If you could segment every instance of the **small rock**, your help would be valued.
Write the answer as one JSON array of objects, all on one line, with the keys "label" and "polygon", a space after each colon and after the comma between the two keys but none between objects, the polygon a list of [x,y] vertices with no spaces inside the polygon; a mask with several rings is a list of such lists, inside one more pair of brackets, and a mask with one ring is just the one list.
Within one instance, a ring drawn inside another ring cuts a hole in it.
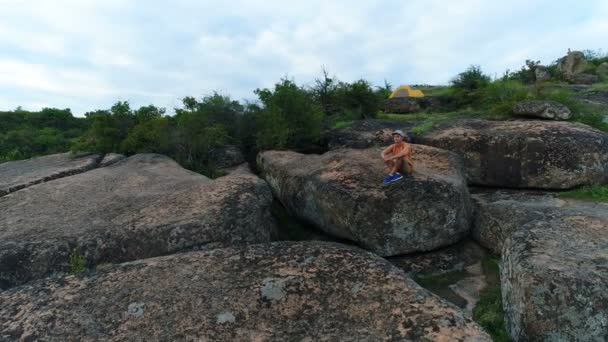
[{"label": "small rock", "polygon": [[226,312],[219,314],[217,317],[217,323],[219,324],[230,323],[234,323],[236,318],[235,317],[232,312]]},{"label": "small rock", "polygon": [[571,118],[571,112],[569,108],[559,102],[544,100],[527,100],[519,102],[514,106],[513,111],[514,115],[556,120],[567,120]]},{"label": "small rock", "polygon": [[138,318],[144,315],[144,311],[145,305],[144,303],[134,302],[135,303],[131,303],[128,305],[127,314],[129,316]]}]

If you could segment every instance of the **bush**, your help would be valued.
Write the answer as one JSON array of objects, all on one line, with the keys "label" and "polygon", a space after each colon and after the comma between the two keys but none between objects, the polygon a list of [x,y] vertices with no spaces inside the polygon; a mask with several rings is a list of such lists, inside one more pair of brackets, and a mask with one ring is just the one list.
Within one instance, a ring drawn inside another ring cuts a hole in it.
[{"label": "bush", "polygon": [[456,76],[451,82],[454,94],[456,97],[460,105],[479,105],[483,96],[483,91],[490,83],[491,79],[481,71],[480,67],[472,65],[465,71]]},{"label": "bush", "polygon": [[317,142],[320,137],[323,115],[321,109],[313,102],[310,94],[304,89],[297,86],[292,80],[282,79],[280,83],[276,84],[273,90],[265,89],[257,89],[255,92],[264,106],[256,114],[256,144],[259,149],[281,148],[288,147],[298,147]]},{"label": "bush", "polygon": [[342,112],[347,112],[352,113],[359,119],[375,118],[378,112],[381,108],[382,103],[381,96],[383,96],[384,92],[376,93],[368,81],[361,79],[352,83],[339,82],[337,89],[338,106]]},{"label": "bush", "polygon": [[513,106],[518,102],[528,98],[528,89],[518,81],[504,78],[503,79],[492,82],[486,87],[484,88],[482,92],[484,107],[488,109],[491,115],[500,117],[511,116]]},{"label": "bush", "polygon": [[69,273],[73,275],[79,274],[84,272],[86,269],[86,261],[84,257],[78,254],[78,252],[76,248],[75,247],[69,257]]}]

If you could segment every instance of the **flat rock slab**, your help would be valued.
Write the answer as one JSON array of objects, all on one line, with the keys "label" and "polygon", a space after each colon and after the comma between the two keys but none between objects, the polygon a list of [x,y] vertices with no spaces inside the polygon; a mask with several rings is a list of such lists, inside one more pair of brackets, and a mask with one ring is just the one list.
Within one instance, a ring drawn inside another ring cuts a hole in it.
[{"label": "flat rock slab", "polygon": [[88,171],[97,167],[101,156],[97,154],[81,154],[63,153],[17,161],[6,162],[0,164],[0,197],[15,191],[40,183],[72,175]]},{"label": "flat rock slab", "polygon": [[568,215],[552,220],[531,222],[515,232],[506,242],[503,251],[503,265],[501,274],[503,302],[507,328],[514,341],[608,341],[608,218],[577,215]]},{"label": "flat rock slab", "polygon": [[426,146],[413,145],[414,174],[385,186],[381,182],[387,171],[377,148],[359,150],[345,149],[328,152],[322,155],[305,155],[289,151],[268,151],[258,155],[258,167],[270,185],[274,194],[288,210],[298,217],[314,224],[320,229],[335,236],[353,241],[359,245],[380,255],[387,256],[431,250],[454,243],[468,234],[470,219],[470,201],[459,158],[450,152]]},{"label": "flat rock slab", "polygon": [[88,266],[104,263],[125,261],[161,255],[196,247],[220,244],[252,243],[269,241],[275,226],[270,214],[272,195],[266,183],[245,169],[238,169],[229,176],[213,180],[184,169],[172,160],[162,155],[144,154],[131,157],[106,167],[30,187],[0,198],[0,288],[20,284],[56,271],[68,271],[69,256],[74,249],[85,258]]},{"label": "flat rock slab", "polygon": [[454,306],[443,301],[420,287],[385,260],[359,249],[331,243],[277,243],[178,254],[111,266],[90,276],[43,280],[0,293],[0,340],[80,341],[84,340],[201,341],[370,341],[374,340],[417,341],[490,341],[490,337],[475,323]]},{"label": "flat rock slab", "polygon": [[472,237],[482,245],[498,255],[502,255],[504,242],[515,232],[531,222],[538,221],[548,221],[570,215],[602,217],[608,218],[608,204],[560,199],[557,193],[537,191],[492,190],[484,189],[474,189],[471,195],[475,209],[473,222]]},{"label": "flat rock slab", "polygon": [[434,146],[455,152],[463,157],[469,182],[476,185],[517,188],[566,189],[577,186],[608,182],[608,134],[582,124],[563,122],[533,121],[503,121],[463,120],[450,123],[440,124],[438,128],[415,139],[416,143]]}]

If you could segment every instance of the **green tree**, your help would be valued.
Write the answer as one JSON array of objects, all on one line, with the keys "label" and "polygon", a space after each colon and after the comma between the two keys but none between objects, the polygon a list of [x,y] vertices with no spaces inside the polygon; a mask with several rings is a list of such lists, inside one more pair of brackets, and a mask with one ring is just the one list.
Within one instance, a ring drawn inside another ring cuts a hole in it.
[{"label": "green tree", "polygon": [[465,71],[457,75],[451,82],[452,87],[454,91],[454,94],[458,101],[462,105],[479,105],[483,96],[483,90],[489,85],[491,80],[490,77],[484,74],[479,66],[472,65]]},{"label": "green tree", "polygon": [[268,148],[295,147],[301,146],[318,141],[320,136],[323,114],[321,110],[312,100],[311,94],[304,89],[296,85],[292,80],[282,79],[272,90],[266,89],[256,89],[255,93],[263,105],[262,110],[258,113],[256,123],[257,128],[256,141],[259,148],[264,149]]}]

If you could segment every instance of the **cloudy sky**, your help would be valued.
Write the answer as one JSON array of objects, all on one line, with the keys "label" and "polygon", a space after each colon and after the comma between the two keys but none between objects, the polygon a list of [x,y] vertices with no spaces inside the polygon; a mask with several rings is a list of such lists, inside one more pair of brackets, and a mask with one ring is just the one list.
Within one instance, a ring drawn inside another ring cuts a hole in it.
[{"label": "cloudy sky", "polygon": [[252,91],[259,87],[270,87],[285,74],[300,84],[311,84],[324,67],[344,82],[364,78],[377,85],[387,80],[392,84],[443,84],[472,64],[480,65],[487,74],[500,76],[506,69],[518,70],[529,57],[547,64],[563,55],[568,48],[608,51],[608,0],[567,1],[555,0],[365,1],[286,1],[264,0],[203,1],[75,0],[0,0],[0,110],[9,110],[19,106],[32,110],[48,107],[71,108],[75,115],[82,115],[87,111],[109,107],[118,100],[128,100],[134,107],[151,104],[172,109],[185,96],[202,96],[217,90],[238,100],[255,98]]}]

